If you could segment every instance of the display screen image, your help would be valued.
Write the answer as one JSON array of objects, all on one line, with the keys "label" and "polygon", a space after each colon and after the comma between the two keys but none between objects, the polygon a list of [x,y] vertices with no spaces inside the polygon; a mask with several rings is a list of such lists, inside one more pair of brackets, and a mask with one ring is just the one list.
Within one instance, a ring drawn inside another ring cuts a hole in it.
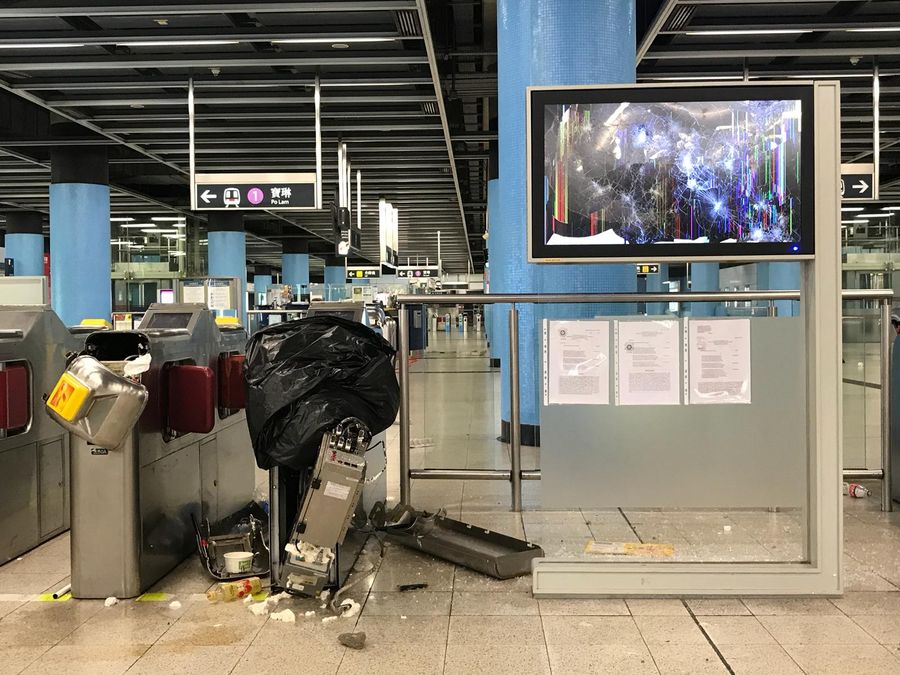
[{"label": "display screen image", "polygon": [[531,229],[532,258],[670,257],[688,255],[733,256],[756,255],[793,257],[812,254],[812,91],[807,87],[775,86],[767,87],[732,87],[706,90],[691,88],[581,89],[532,92]]},{"label": "display screen image", "polygon": [[183,329],[187,328],[193,315],[192,313],[157,312],[153,314],[145,328],[150,329]]}]

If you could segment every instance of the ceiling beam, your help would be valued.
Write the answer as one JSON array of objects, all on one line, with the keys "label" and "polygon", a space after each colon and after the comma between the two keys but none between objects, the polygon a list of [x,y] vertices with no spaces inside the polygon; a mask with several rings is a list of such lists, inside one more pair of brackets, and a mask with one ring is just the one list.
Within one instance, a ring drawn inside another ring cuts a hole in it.
[{"label": "ceiling beam", "polygon": [[49,18],[64,16],[150,16],[219,14],[235,12],[246,12],[249,8],[254,14],[273,13],[305,13],[358,12],[415,10],[415,2],[411,0],[348,1],[255,1],[250,6],[247,1],[233,2],[210,0],[195,0],[190,3],[157,2],[149,3],[144,0],[95,0],[90,7],[81,2],[75,5],[69,0],[20,0],[14,7],[0,7],[0,19]]}]

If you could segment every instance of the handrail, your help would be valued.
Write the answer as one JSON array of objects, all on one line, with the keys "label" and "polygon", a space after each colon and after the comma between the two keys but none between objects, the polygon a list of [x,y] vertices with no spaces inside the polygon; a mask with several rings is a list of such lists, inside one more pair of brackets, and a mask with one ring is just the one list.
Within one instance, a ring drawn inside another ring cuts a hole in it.
[{"label": "handrail", "polygon": [[[619,293],[549,294],[479,294],[459,296],[433,295],[401,295],[396,298],[397,305],[416,304],[448,305],[469,304],[502,304],[521,303],[544,304],[615,303],[755,301],[779,300],[796,301],[801,299],[800,291],[787,290],[782,291],[689,292]],[[857,289],[842,291],[842,300],[876,300],[893,298],[894,294],[891,289]]]}]

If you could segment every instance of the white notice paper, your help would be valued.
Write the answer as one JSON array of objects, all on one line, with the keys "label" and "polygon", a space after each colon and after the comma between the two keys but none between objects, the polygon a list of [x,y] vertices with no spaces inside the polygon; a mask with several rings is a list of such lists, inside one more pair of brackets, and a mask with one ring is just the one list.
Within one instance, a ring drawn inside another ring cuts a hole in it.
[{"label": "white notice paper", "polygon": [[182,301],[185,303],[189,303],[206,304],[205,287],[202,282],[195,282],[185,281],[182,287]]},{"label": "white notice paper", "polygon": [[208,288],[208,308],[211,310],[225,310],[232,309],[230,293],[230,287],[227,282],[221,282],[211,281]]},{"label": "white notice paper", "polygon": [[751,343],[749,319],[692,320],[688,321],[689,396],[691,404],[747,404],[751,403]]},{"label": "white notice paper", "polygon": [[616,385],[617,405],[679,405],[681,401],[681,389],[679,345],[679,325],[677,321],[663,320],[659,321],[617,321],[617,372]]},{"label": "white notice paper", "polygon": [[547,321],[546,326],[547,353],[546,357],[545,404],[576,404],[609,405],[609,386],[610,362],[609,347],[609,321],[584,320],[580,321]]}]

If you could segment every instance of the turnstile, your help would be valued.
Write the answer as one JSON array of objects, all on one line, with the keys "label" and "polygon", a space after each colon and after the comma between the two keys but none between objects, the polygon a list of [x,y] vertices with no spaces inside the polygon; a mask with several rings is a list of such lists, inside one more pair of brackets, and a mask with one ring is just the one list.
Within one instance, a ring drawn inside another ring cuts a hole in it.
[{"label": "turnstile", "polygon": [[149,396],[141,417],[117,448],[98,447],[80,437],[72,436],[72,595],[78,598],[136,597],[196,550],[193,520],[220,521],[251,502],[255,485],[255,467],[244,411],[241,365],[247,333],[237,324],[218,325],[211,311],[199,304],[152,305],[136,331],[109,331],[88,336],[84,352],[102,362],[119,363],[148,350],[151,358],[149,370],[139,377]]}]

